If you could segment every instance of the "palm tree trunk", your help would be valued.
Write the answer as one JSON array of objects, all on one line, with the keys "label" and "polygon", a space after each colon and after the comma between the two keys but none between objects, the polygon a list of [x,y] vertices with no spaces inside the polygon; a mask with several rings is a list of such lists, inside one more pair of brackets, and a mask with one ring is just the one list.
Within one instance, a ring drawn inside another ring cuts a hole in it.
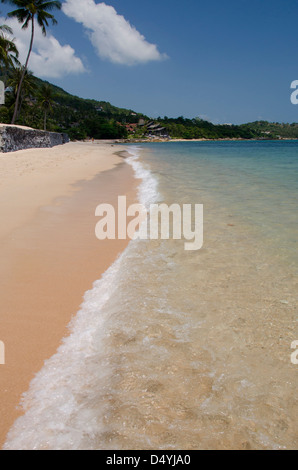
[{"label": "palm tree trunk", "polygon": [[17,114],[16,119],[18,120],[20,116],[22,104],[23,103],[23,99],[21,97],[20,102],[20,104],[18,110],[17,109]]},{"label": "palm tree trunk", "polygon": [[44,122],[44,131],[48,130],[46,129],[47,125],[47,112],[45,109]]},{"label": "palm tree trunk", "polygon": [[26,61],[25,66],[24,66],[20,81],[18,88],[14,112],[11,124],[15,124],[16,119],[18,114],[19,103],[21,91],[22,86],[27,69],[30,56],[32,51],[34,38],[34,16],[33,14],[31,19],[32,23],[32,28],[30,45],[29,50]]}]

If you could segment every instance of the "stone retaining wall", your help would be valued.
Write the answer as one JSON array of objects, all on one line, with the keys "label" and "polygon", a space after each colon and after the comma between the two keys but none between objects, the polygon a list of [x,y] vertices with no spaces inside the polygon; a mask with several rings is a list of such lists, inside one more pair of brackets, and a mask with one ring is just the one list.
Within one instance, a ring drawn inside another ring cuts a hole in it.
[{"label": "stone retaining wall", "polygon": [[67,134],[48,132],[27,128],[23,128],[15,126],[0,126],[0,152],[9,152],[32,148],[49,148],[69,142],[69,138]]}]

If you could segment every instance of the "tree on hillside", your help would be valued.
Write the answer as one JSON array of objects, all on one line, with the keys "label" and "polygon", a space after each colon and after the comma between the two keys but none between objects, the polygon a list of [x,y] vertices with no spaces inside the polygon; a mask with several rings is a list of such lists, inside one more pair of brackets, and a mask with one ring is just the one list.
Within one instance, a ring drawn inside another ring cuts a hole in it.
[{"label": "tree on hillside", "polygon": [[24,79],[28,66],[29,61],[33,46],[35,29],[35,18],[42,31],[43,35],[46,36],[46,29],[49,25],[50,20],[54,26],[57,22],[53,15],[49,12],[55,9],[61,9],[61,1],[27,0],[1,0],[2,3],[8,3],[16,7],[16,9],[8,13],[8,17],[15,18],[21,23],[23,29],[27,29],[31,23],[31,37],[29,49],[27,57],[20,80],[17,93],[14,112],[12,120],[12,124],[14,124],[17,118],[22,87]]},{"label": "tree on hillside", "polygon": [[[34,96],[36,89],[35,78],[30,70],[26,70],[24,74],[24,67],[19,66],[11,69],[10,76],[8,80],[8,85],[12,92],[15,97],[19,94],[19,103],[18,108],[16,114],[16,119],[18,119],[20,115],[21,110],[24,100],[28,97]],[[20,85],[21,77],[23,77],[21,91],[20,89]]]},{"label": "tree on hillside", "polygon": [[44,129],[46,132],[47,128],[47,117],[48,113],[52,111],[53,109],[54,98],[53,91],[50,85],[46,83],[42,85],[40,92],[39,99],[38,99],[41,106],[44,112]]}]

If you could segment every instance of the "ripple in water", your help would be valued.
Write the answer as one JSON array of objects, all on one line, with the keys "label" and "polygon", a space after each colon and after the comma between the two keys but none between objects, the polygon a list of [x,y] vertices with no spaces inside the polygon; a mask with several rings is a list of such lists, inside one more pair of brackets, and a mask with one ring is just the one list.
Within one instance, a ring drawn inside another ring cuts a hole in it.
[{"label": "ripple in water", "polygon": [[[5,449],[293,449],[297,444],[297,402],[295,395],[297,384],[297,367],[290,363],[291,343],[298,338],[296,301],[297,293],[296,261],[293,255],[295,218],[290,211],[296,197],[294,173],[298,144],[287,147],[267,143],[171,144],[131,148],[132,156],[130,161],[142,182],[139,195],[141,202],[147,205],[157,200],[182,203],[203,203],[205,207],[205,243],[202,251],[184,252],[184,241],[132,241],[126,250],[86,295],[81,309],[72,325],[71,334],[36,377],[24,399],[26,414],[17,420],[8,437]],[[279,223],[272,217],[278,200]],[[287,171],[291,173],[284,187],[281,183]]]}]

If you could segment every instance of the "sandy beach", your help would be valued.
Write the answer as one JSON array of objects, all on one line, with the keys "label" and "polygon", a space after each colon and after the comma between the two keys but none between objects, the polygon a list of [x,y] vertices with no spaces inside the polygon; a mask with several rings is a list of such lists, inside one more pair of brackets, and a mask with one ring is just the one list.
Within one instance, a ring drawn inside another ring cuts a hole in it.
[{"label": "sandy beach", "polygon": [[2,447],[9,429],[21,412],[18,406],[21,396],[28,388],[30,381],[42,366],[45,360],[54,354],[62,339],[68,332],[67,326],[80,307],[84,294],[125,248],[127,240],[99,242],[95,237],[94,230],[96,222],[95,209],[99,203],[116,203],[118,195],[127,195],[129,201],[135,202],[137,183],[131,167],[117,154],[123,148],[107,143],[70,143],[50,149],[33,149],[0,155],[0,212],[1,216],[0,233],[0,339],[5,345],[6,364],[0,366],[0,413],[1,417],[0,442]]}]

